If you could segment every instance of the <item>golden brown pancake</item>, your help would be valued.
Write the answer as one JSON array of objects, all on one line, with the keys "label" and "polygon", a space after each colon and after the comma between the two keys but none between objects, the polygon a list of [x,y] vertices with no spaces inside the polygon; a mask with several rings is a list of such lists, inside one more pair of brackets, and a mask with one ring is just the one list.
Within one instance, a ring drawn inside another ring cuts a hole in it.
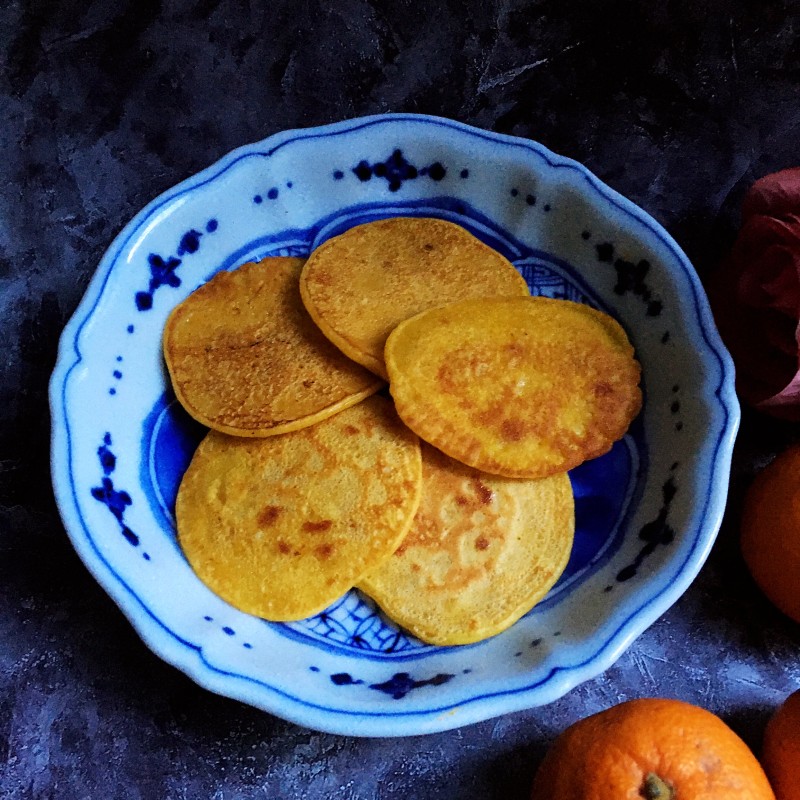
[{"label": "golden brown pancake", "polygon": [[501,296],[528,296],[529,292],[526,282],[509,261],[458,225],[440,219],[399,217],[359,225],[324,243],[311,254],[301,276],[301,294],[307,309],[324,334],[348,356],[383,377],[387,377],[383,355],[386,339],[397,324],[426,309],[466,298]]},{"label": "golden brown pancake", "polygon": [[419,502],[421,466],[418,438],[399,421],[389,400],[375,396],[311,427],[280,436],[259,439],[232,437],[212,430],[200,445],[181,484],[175,505],[179,542],[194,571],[209,588],[238,609],[271,620],[298,620],[319,612],[351,588],[366,573],[392,554],[405,536]]},{"label": "golden brown pancake", "polygon": [[299,276],[304,262],[300,259],[275,257],[244,265],[233,272],[222,271],[180,303],[168,317],[163,338],[164,355],[176,396],[191,416],[212,429],[239,436],[265,437],[306,427],[349,407],[378,390],[382,384],[375,376],[343,355],[322,334],[306,312],[299,295]]},{"label": "golden brown pancake", "polygon": [[363,577],[357,586],[373,598],[388,616],[425,642],[442,646],[475,642],[505,630],[543,598],[561,575],[569,559],[574,535],[574,503],[569,477],[564,473],[538,480],[519,480],[487,475],[454,460],[423,443],[422,499],[410,530],[395,554]]},{"label": "golden brown pancake", "polygon": [[460,461],[490,473],[513,477],[536,478],[567,471],[585,460],[605,453],[625,432],[641,407],[640,368],[624,330],[611,317],[582,304],[537,297],[464,301],[428,311],[400,324],[388,339],[385,353],[391,390],[399,415],[419,436]]}]

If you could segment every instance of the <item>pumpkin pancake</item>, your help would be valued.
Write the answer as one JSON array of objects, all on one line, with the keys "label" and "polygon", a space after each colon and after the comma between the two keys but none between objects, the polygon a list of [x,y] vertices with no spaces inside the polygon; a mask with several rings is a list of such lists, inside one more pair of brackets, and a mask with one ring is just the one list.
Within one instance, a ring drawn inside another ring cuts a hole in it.
[{"label": "pumpkin pancake", "polygon": [[349,357],[383,377],[387,377],[383,355],[386,339],[397,324],[425,309],[468,298],[500,296],[529,296],[529,290],[525,281],[508,260],[458,225],[440,219],[397,217],[359,225],[325,242],[311,254],[301,276],[301,296],[311,316],[326,336]]},{"label": "pumpkin pancake", "polygon": [[538,478],[568,470],[586,460],[605,453],[625,432],[641,407],[640,368],[624,330],[611,317],[584,305],[563,300],[532,297],[464,301],[428,311],[400,324],[388,339],[385,353],[391,392],[401,417],[419,436],[460,461],[490,473],[513,477]]},{"label": "pumpkin pancake", "polygon": [[351,588],[366,573],[392,554],[407,532],[419,502],[421,466],[418,438],[399,421],[389,400],[375,396],[311,427],[280,436],[261,439],[231,437],[212,430],[200,445],[181,483],[176,502],[177,535],[186,557],[201,581],[237,609],[274,621],[299,620],[319,612]]},{"label": "pumpkin pancake", "polygon": [[299,295],[299,277],[304,261],[297,258],[275,257],[219,273],[179,304],[168,317],[163,338],[165,359],[177,398],[192,417],[208,427],[237,436],[262,437],[304,428],[351,406],[378,390],[382,384],[375,376],[343,355],[322,334],[306,312]]},{"label": "pumpkin pancake", "polygon": [[543,598],[562,573],[570,556],[574,531],[574,501],[569,477],[564,473],[539,480],[516,480],[485,474],[452,459],[423,442],[422,449],[422,499],[410,530],[395,554],[363,577],[357,586],[374,599],[387,615],[425,642],[442,646],[476,642],[505,630]]}]

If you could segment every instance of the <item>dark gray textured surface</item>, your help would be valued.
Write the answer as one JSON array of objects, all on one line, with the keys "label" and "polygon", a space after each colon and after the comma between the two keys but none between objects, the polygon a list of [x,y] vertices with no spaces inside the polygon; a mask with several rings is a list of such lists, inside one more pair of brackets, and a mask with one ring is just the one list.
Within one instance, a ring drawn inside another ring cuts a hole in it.
[{"label": "dark gray textured surface", "polygon": [[737,524],[742,494],[756,468],[800,433],[800,428],[746,413],[737,447],[728,516],[708,563],[686,595],[606,673],[549,706],[438,735],[394,740],[360,740],[310,732],[204,691],[151,654],[84,568],[66,540],[49,488],[47,384],[60,330],[76,306],[100,256],[122,226],[151,198],[239,145],[281,130],[383,111],[431,112],[502,132],[535,138],[559,153],[576,158],[665,224],[704,275],[731,243],[741,193],[755,177],[796,163],[800,149],[800,59],[795,2],[575,3],[511,0],[480,3],[341,0],[330,4],[309,0],[258,2],[102,0],[87,6],[74,0],[4,3],[0,9],[0,153],[0,278],[4,345],[0,379],[0,798],[402,798],[525,797],[534,769],[554,735],[572,721],[623,699],[649,695],[673,695],[716,711],[755,748],[773,706],[800,684],[800,628],[771,608],[751,583],[737,551]]}]

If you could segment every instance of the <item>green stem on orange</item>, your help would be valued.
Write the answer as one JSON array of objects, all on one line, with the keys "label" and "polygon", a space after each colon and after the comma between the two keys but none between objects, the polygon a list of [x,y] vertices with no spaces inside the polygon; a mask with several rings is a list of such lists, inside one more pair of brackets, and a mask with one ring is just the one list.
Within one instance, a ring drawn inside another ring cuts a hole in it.
[{"label": "green stem on orange", "polygon": [[646,775],[639,792],[640,796],[646,800],[673,800],[675,794],[671,786],[656,774],[651,772]]}]

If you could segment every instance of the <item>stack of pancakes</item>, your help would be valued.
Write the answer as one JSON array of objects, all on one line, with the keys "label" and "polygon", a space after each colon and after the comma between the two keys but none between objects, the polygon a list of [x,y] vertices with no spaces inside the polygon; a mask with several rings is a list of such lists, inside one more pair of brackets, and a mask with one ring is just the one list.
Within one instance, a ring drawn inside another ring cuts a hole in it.
[{"label": "stack of pancakes", "polygon": [[[457,225],[437,219],[392,218],[355,227],[317,247],[309,259],[271,258],[216,275],[172,311],[164,331],[164,354],[176,396],[193,417],[210,428],[183,479],[176,503],[178,534],[184,553],[201,580],[233,606],[270,620],[298,620],[318,613],[354,586],[371,596],[390,617],[427,643],[472,643],[508,628],[546,594],[567,566],[574,532],[574,502],[567,470],[604,452],[623,435],[641,406],[640,369],[624,330],[610,317],[581,304],[534,297],[512,263]],[[388,379],[389,395],[378,394]]]}]

